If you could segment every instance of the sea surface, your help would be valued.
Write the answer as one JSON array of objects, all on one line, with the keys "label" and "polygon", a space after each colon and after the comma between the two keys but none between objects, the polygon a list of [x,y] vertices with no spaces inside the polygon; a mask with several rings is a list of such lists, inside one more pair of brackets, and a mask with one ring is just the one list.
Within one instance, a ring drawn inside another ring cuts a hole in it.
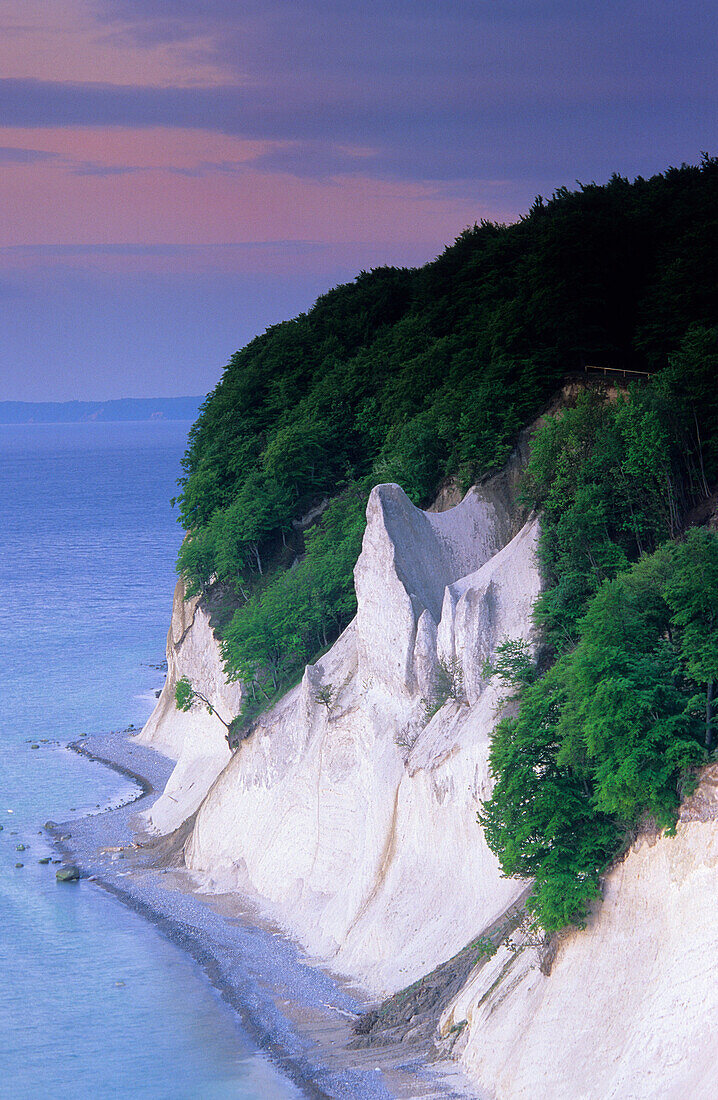
[{"label": "sea surface", "polygon": [[63,820],[113,805],[132,796],[134,784],[72,752],[65,745],[83,734],[143,725],[163,681],[162,663],[175,579],[173,564],[182,534],[168,501],[175,493],[189,422],[0,425],[0,1014],[0,1097],[4,1100],[137,1098],[143,1100],[219,1100],[238,1098],[280,1099],[300,1094],[255,1047],[197,966],[151,925],[88,881],[65,886],[55,882],[55,866],[37,863],[52,850],[40,828],[47,819]]}]

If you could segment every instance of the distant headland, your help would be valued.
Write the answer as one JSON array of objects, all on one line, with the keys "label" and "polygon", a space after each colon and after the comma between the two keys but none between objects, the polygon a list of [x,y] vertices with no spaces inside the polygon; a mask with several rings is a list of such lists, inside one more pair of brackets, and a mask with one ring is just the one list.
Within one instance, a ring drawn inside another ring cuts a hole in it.
[{"label": "distant headland", "polygon": [[170,420],[195,421],[200,406],[204,400],[203,396],[156,398],[127,398],[104,401],[35,402],[10,401],[0,401],[0,424],[59,423]]}]

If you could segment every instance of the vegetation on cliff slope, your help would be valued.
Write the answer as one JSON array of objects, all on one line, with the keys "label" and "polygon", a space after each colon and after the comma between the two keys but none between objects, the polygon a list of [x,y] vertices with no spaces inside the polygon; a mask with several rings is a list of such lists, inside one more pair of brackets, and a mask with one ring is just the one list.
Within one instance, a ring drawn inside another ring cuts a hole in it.
[{"label": "vegetation on cliff slope", "polygon": [[[273,327],[234,356],[191,432],[179,497],[180,519],[187,530],[178,565],[193,592],[217,582],[235,591],[238,608],[223,635],[228,670],[251,684],[250,696],[262,698],[287,681],[349,621],[355,609],[351,569],[359,548],[365,499],[372,483],[397,480],[417,504],[428,503],[443,478],[456,475],[464,484],[503,465],[520,428],[530,421],[564,378],[589,363],[662,371],[684,342],[684,355],[714,320],[714,289],[718,279],[718,251],[714,248],[718,185],[718,161],[706,158],[700,167],[684,167],[632,183],[616,175],[606,186],[588,185],[538,201],[516,225],[502,226],[485,222],[465,231],[438,259],[418,270],[378,269],[324,295],[307,314]],[[309,533],[299,519],[328,496],[334,500]],[[547,602],[546,623],[550,631],[564,628]],[[555,599],[571,604],[570,578]],[[616,552],[628,553],[619,538]],[[595,579],[580,582],[590,591]]]},{"label": "vegetation on cliff slope", "polygon": [[543,514],[540,552],[548,584],[535,610],[548,649],[543,676],[526,661],[526,653],[506,645],[496,668],[514,687],[519,701],[518,716],[504,718],[495,731],[490,758],[496,786],[481,815],[487,840],[508,875],[534,876],[536,885],[529,906],[547,931],[582,920],[600,888],[600,876],[641,826],[674,829],[682,795],[691,784],[693,769],[714,748],[713,696],[718,679],[718,535],[694,527],[683,533],[685,518],[718,478],[718,421],[715,386],[718,369],[718,330],[692,329],[669,367],[650,384],[610,403],[588,395],[546,423],[536,436],[524,488]]}]

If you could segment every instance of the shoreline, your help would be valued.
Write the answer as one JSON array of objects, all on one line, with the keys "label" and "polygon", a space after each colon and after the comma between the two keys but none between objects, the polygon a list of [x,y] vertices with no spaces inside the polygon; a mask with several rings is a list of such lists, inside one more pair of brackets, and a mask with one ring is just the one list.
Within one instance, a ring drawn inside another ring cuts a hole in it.
[{"label": "shoreline", "polygon": [[138,815],[164,787],[175,762],[154,750],[129,739],[139,731],[95,735],[70,743],[67,748],[115,771],[138,786],[137,796],[114,808],[55,824],[47,830],[63,859],[80,867],[82,878],[102,888],[145,919],[192,958],[236,1015],[249,1039],[309,1100],[448,1100],[477,1096],[456,1066],[428,1063],[426,1051],[408,1044],[366,1049],[348,1049],[355,1036],[352,1025],[358,1015],[376,1006],[362,993],[308,959],[294,942],[247,909],[239,896],[197,894],[191,872],[158,863],[159,840],[141,831]]}]

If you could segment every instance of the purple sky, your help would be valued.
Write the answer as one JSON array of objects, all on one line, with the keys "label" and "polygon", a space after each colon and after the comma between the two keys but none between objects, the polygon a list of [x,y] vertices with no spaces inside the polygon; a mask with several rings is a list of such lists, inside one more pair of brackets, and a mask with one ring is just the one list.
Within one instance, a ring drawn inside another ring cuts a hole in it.
[{"label": "purple sky", "polygon": [[0,0],[0,399],[53,400],[204,393],[214,386],[231,353],[267,325],[308,308],[319,293],[363,269],[386,263],[414,265],[433,257],[466,226],[483,217],[512,221],[540,194],[579,180],[603,182],[613,173],[647,175],[718,150],[717,15],[715,0],[601,0],[106,0]]}]

